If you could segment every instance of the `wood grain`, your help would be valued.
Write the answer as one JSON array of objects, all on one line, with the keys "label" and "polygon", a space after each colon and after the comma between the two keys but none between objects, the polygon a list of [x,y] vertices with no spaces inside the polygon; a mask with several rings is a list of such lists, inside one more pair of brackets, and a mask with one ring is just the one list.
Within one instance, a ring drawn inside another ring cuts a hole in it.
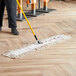
[{"label": "wood grain", "polygon": [[17,22],[18,28],[18,32],[19,30],[20,34],[19,36],[15,36],[10,33],[10,30],[7,25],[8,25],[7,19],[4,19],[3,30],[4,31],[0,32],[0,76],[76,76],[76,1],[72,2],[64,2],[52,1],[54,2],[50,2],[48,6],[50,8],[56,9],[57,10],[46,14],[41,15],[35,18],[33,18],[29,20],[39,39],[43,39],[46,38],[59,34],[64,34],[69,35],[73,38],[69,40],[62,43],[54,44],[56,45],[50,46],[50,45],[44,49],[42,49],[39,51],[32,52],[28,54],[26,54],[23,58],[17,59],[10,59],[2,56],[3,53],[13,49],[19,48],[25,45],[26,47],[29,43],[30,44],[35,42],[35,40],[26,22],[26,21],[21,22]]}]

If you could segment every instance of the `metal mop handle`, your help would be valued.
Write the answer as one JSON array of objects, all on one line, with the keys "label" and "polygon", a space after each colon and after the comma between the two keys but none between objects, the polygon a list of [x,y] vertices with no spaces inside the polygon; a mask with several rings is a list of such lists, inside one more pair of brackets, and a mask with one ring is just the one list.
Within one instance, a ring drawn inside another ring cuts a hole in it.
[{"label": "metal mop handle", "polygon": [[26,20],[33,34],[35,38],[38,42],[38,44],[39,44],[43,43],[39,41],[34,31],[31,26],[31,25],[26,16],[19,2],[17,1],[19,0],[16,0],[18,5],[22,12],[24,16],[24,17]]}]

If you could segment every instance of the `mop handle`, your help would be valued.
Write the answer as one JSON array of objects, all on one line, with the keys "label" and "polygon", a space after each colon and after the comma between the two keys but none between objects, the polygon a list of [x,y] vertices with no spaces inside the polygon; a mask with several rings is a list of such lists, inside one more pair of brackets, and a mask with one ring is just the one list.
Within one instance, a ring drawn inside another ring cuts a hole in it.
[{"label": "mop handle", "polygon": [[24,17],[26,20],[34,36],[38,43],[38,44],[42,44],[42,42],[38,40],[38,39],[35,33],[34,32],[34,31],[31,26],[31,25],[26,16],[19,2],[17,1],[19,0],[16,0],[18,5],[20,8],[24,16]]},{"label": "mop handle", "polygon": [[22,12],[24,16],[24,17],[26,20],[34,36],[35,36],[34,30],[32,29],[31,25],[26,16],[19,2],[17,1],[19,0],[16,0],[18,5]]}]

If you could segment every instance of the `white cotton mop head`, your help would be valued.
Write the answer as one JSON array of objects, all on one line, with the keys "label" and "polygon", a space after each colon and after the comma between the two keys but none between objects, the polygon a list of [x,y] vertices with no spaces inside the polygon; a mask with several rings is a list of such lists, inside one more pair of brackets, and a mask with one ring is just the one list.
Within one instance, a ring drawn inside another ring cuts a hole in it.
[{"label": "white cotton mop head", "polygon": [[25,47],[23,47],[19,49],[13,50],[7,53],[4,53],[3,55],[10,58],[18,58],[24,55],[28,52],[29,52],[33,51],[38,50],[43,47],[50,45],[51,45],[62,42],[62,41],[66,40],[71,39],[71,37],[63,34],[64,35],[58,35],[51,37],[50,37],[41,41],[44,43],[42,44],[35,43]]}]

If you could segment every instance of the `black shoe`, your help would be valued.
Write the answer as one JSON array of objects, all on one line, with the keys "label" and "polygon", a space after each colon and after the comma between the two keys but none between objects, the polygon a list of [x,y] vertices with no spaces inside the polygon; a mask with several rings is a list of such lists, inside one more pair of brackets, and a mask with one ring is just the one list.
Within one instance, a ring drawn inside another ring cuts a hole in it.
[{"label": "black shoe", "polygon": [[2,31],[2,27],[0,27],[0,31]]},{"label": "black shoe", "polygon": [[11,28],[11,33],[14,35],[19,35],[19,33],[16,28]]}]

